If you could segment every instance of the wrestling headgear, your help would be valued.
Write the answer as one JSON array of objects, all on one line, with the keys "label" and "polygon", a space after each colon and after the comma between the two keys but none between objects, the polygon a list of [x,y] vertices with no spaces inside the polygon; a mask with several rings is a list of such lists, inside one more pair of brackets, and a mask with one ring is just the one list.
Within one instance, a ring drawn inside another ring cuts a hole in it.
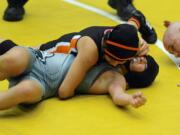
[{"label": "wrestling headgear", "polygon": [[147,57],[146,55],[147,63],[147,68],[142,72],[138,72],[130,71],[128,72],[124,75],[128,84],[130,88],[141,88],[149,86],[155,79],[159,71],[159,66],[153,58],[153,56],[152,58],[149,54]]},{"label": "wrestling headgear", "polygon": [[137,29],[133,26],[128,24],[121,24],[117,26],[111,31],[107,31],[105,34],[104,39],[105,47],[104,45],[104,50],[105,54],[106,54],[112,58],[119,61],[123,60],[127,60],[133,58],[136,54],[139,49],[139,41]]}]

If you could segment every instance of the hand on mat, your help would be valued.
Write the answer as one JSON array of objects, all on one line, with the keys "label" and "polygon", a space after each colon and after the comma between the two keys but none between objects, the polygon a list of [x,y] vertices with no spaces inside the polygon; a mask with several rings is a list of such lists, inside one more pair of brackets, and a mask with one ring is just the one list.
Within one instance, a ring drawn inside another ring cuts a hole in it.
[{"label": "hand on mat", "polygon": [[137,92],[132,95],[130,96],[132,96],[130,102],[130,103],[133,107],[137,108],[145,104],[146,100],[147,99],[143,96],[142,92]]}]

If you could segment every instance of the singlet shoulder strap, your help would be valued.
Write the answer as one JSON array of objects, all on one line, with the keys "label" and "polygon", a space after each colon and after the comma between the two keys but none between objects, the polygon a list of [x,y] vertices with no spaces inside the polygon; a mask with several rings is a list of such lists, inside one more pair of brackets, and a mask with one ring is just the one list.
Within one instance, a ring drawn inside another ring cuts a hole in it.
[{"label": "singlet shoulder strap", "polygon": [[117,71],[116,70],[116,69],[106,63],[101,63],[97,65],[92,68],[86,75],[86,76],[77,88],[76,91],[77,94],[87,94],[88,92],[88,91],[92,85],[99,76],[106,71],[111,70]]}]

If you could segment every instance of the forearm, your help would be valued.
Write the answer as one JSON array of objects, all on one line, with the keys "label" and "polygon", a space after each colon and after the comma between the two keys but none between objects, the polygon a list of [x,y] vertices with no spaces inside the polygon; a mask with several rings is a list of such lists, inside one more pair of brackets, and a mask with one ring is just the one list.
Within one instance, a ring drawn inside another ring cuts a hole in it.
[{"label": "forearm", "polygon": [[146,99],[141,92],[136,92],[132,94],[130,94],[123,92],[121,88],[115,89],[117,88],[115,88],[113,93],[111,93],[112,99],[115,104],[121,106],[125,106],[130,105],[136,108],[137,108],[145,104],[146,103]]},{"label": "forearm", "polygon": [[62,84],[59,89],[59,97],[64,99],[69,97],[73,95],[74,95],[75,90],[76,88],[84,78],[87,72],[91,67],[97,63],[98,57],[98,53],[96,45],[95,45],[93,40],[91,38],[84,36],[86,37],[83,37],[78,40],[77,47],[78,53],[67,74]]},{"label": "forearm", "polygon": [[80,63],[77,59],[75,59],[68,72],[64,80],[59,88],[58,94],[59,94],[60,99],[65,99],[73,96],[75,92],[76,87],[77,87],[84,78],[86,74],[86,72],[89,70],[90,66],[89,68],[90,64],[89,66],[84,66],[81,64]]},{"label": "forearm", "polygon": [[74,96],[75,90],[77,86],[78,86],[85,75],[85,74],[81,72],[81,74],[77,73],[74,74],[70,71],[65,78],[63,82],[59,88],[58,93],[60,99],[64,99],[69,98],[73,96]]},{"label": "forearm", "polygon": [[109,91],[113,101],[116,105],[121,106],[126,106],[130,104],[131,97],[132,96],[126,93],[125,92],[126,85],[124,84],[126,84],[124,78],[121,76],[118,80],[120,81],[116,81],[114,80],[109,87]]},{"label": "forearm", "polygon": [[115,104],[119,106],[124,106],[131,105],[133,107],[137,108],[145,104],[146,103],[146,99],[141,92],[136,92],[132,94],[130,94],[120,91],[122,92],[117,92],[116,94],[112,95],[112,99]]},{"label": "forearm", "polygon": [[130,104],[132,97],[131,95],[124,92],[122,92],[118,94],[113,96],[112,99],[115,104],[119,106],[125,106],[130,105]]}]

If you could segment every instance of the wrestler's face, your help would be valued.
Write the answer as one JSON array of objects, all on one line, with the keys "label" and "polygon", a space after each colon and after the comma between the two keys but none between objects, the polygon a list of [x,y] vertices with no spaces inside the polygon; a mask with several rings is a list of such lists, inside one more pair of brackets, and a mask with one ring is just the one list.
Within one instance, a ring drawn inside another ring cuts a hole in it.
[{"label": "wrestler's face", "polygon": [[130,63],[130,71],[139,72],[143,72],[147,67],[147,61],[145,57],[135,57],[137,58],[133,58]]},{"label": "wrestler's face", "polygon": [[173,39],[169,37],[165,36],[164,36],[163,40],[164,46],[167,51],[172,54],[176,57],[180,57],[180,36],[179,38],[175,38]]},{"label": "wrestler's face", "polygon": [[171,45],[167,45],[166,48],[167,51],[172,54],[176,57],[180,57],[180,44],[178,45],[179,44],[175,44]]},{"label": "wrestler's face", "polygon": [[120,64],[124,64],[126,61],[127,60],[118,61],[113,59],[107,55],[105,55],[105,58],[107,62],[111,65],[115,67]]},{"label": "wrestler's face", "polygon": [[164,34],[163,39],[163,43],[165,48],[168,52],[172,54],[176,57],[180,57],[180,24],[178,23],[174,23],[176,24],[170,25],[170,26]]},{"label": "wrestler's face", "polygon": [[[176,51],[173,51],[173,53],[175,56],[176,57],[180,57],[180,43],[180,39],[178,39],[179,41],[176,41],[178,42],[174,44],[174,50]],[[179,36],[179,38],[180,38],[180,37]]]}]

